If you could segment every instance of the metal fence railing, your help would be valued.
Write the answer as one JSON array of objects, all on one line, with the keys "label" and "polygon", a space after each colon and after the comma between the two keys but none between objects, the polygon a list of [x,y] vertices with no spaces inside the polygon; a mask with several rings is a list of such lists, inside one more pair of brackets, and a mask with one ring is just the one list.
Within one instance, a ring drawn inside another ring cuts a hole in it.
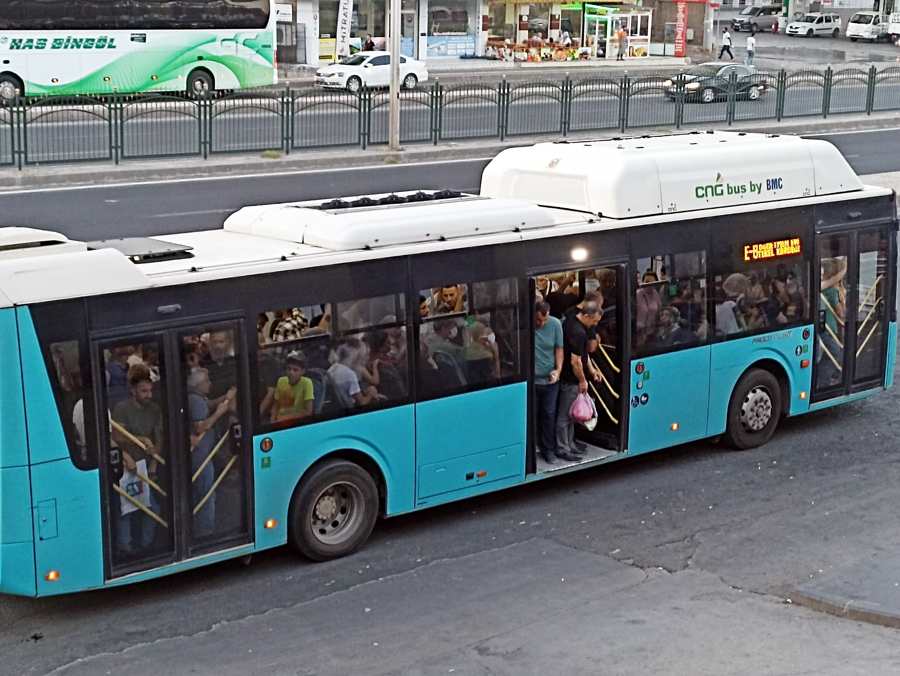
[{"label": "metal fence railing", "polygon": [[[787,118],[861,114],[900,109],[900,66],[879,70],[874,67],[816,71],[757,71],[743,78],[733,74],[729,79],[699,78],[672,72],[633,76],[548,79],[431,85],[400,93],[402,144],[539,135],[554,135],[649,128],[671,130],[698,124],[725,126],[753,120],[779,122]],[[346,146],[365,147],[387,144],[389,136],[388,92],[367,89],[357,92],[282,89],[246,90],[228,94],[203,93],[195,99],[181,94],[148,93],[97,97],[72,95],[17,99],[0,107],[0,165],[22,168],[29,165],[93,161],[114,162],[161,157],[208,157],[212,155],[272,151],[288,154],[301,150]]]}]

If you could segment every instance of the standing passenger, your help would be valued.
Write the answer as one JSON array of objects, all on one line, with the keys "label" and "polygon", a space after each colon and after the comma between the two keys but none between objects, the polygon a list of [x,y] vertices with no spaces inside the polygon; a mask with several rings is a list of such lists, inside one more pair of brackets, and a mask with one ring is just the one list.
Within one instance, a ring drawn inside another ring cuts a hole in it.
[{"label": "standing passenger", "polygon": [[543,458],[547,464],[554,464],[556,460],[556,444],[555,429],[559,388],[559,378],[563,363],[564,351],[562,323],[557,318],[550,316],[550,305],[544,301],[538,301],[535,306],[535,325],[534,380],[537,417],[537,433]]},{"label": "standing passenger", "polygon": [[575,422],[569,417],[569,411],[579,393],[588,393],[588,374],[595,380],[600,381],[602,377],[593,365],[588,354],[588,329],[598,324],[602,314],[599,303],[591,302],[585,304],[579,313],[566,319],[563,325],[564,341],[564,352],[556,427],[557,445],[556,456],[567,461],[578,461],[586,451],[575,447],[574,430]]}]

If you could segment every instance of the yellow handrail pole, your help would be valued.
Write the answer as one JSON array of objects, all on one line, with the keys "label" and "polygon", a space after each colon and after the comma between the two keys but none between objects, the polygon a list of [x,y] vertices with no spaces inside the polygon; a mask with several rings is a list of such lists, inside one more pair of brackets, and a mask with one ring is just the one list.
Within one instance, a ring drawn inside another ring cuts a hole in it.
[{"label": "yellow handrail pole", "polygon": [[838,370],[842,372],[842,367],[827,348],[822,340],[820,338],[819,342],[821,347],[824,352],[829,358]]},{"label": "yellow handrail pole", "polygon": [[865,305],[868,300],[870,295],[874,292],[877,287],[883,276],[884,275],[879,275],[876,279],[874,283],[870,288],[866,296],[860,304],[859,307],[860,309]]},{"label": "yellow handrail pole", "polygon": [[835,318],[837,323],[844,327],[845,322],[842,318],[838,316],[836,312],[827,299],[824,294],[820,294],[820,298],[825,305],[828,311],[830,311]]},{"label": "yellow handrail pole", "polygon": [[[618,399],[619,397],[618,393],[615,392],[609,383],[607,378],[602,378],[602,382],[604,383],[611,395]],[[597,366],[593,359],[591,357],[591,362],[595,368],[599,371],[600,370]]]},{"label": "yellow handrail pole", "polygon": [[603,345],[598,342],[598,347],[600,351],[603,355],[608,363],[615,373],[620,373],[620,370],[609,356],[605,349],[604,349]]},{"label": "yellow handrail pole", "polygon": [[195,516],[198,512],[213,494],[236,461],[238,456],[234,455],[226,466],[209,491],[193,510]]},{"label": "yellow handrail pole", "polygon": [[153,511],[131,496],[117,484],[112,484],[113,489],[123,497],[156,521],[160,523],[163,527],[168,528],[167,522],[157,515]]},{"label": "yellow handrail pole", "polygon": [[607,415],[614,424],[618,424],[618,421],[611,413],[597,391],[592,382],[589,381],[589,384],[595,395],[597,399],[603,408]]},{"label": "yellow handrail pole", "polygon": [[196,482],[197,479],[205,468],[221,448],[224,442],[230,434],[230,429],[220,440],[207,457],[192,477],[192,483]]},{"label": "yellow handrail pole", "polygon": [[872,308],[869,312],[864,320],[860,325],[858,329],[858,336],[861,334],[862,330],[874,313],[883,299],[878,298]]},{"label": "yellow handrail pole", "polygon": [[148,477],[136,470],[132,473],[134,474],[143,481],[145,482],[158,492],[164,497],[167,497],[167,494],[164,490]]},{"label": "yellow handrail pole", "polygon": [[874,333],[878,328],[881,322],[876,322],[859,348],[856,354],[857,358],[861,354],[866,345],[869,341]]},{"label": "yellow handrail pole", "polygon": [[834,331],[826,324],[826,329],[831,336],[835,341],[842,350],[844,346]]},{"label": "yellow handrail pole", "polygon": [[125,428],[110,417],[109,421],[112,427],[113,427],[120,432],[133,443],[160,463],[160,464],[165,465],[165,461],[162,457],[155,453],[149,453],[147,448],[138,438],[133,435]]}]

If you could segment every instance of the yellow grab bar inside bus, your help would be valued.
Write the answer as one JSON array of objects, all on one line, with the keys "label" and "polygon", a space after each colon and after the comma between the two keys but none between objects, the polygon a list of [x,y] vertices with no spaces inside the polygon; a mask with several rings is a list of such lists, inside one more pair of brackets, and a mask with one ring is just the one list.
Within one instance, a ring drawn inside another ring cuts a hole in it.
[{"label": "yellow grab bar inside bus", "polygon": [[858,358],[873,335],[878,328],[881,322],[875,322],[872,327],[865,339],[860,346],[857,351],[856,355]]},{"label": "yellow grab bar inside bus", "polygon": [[618,424],[618,420],[614,417],[606,405],[603,401],[593,383],[589,381],[589,384],[595,395],[598,401],[606,413],[609,418],[614,424]]},{"label": "yellow grab bar inside bus", "polygon": [[131,496],[126,491],[116,484],[112,484],[113,489],[139,509],[162,525],[163,527],[168,528],[167,522],[150,509]]},{"label": "yellow grab bar inside bus", "polygon": [[823,351],[829,358],[837,369],[842,372],[842,367],[831,353],[827,348],[820,337],[819,342],[820,347]]},{"label": "yellow grab bar inside bus", "polygon": [[230,460],[220,475],[216,480],[213,485],[204,497],[198,503],[192,511],[195,516],[212,495],[233,466],[239,456],[235,455]]},{"label": "yellow grab bar inside bus", "polygon": [[209,463],[218,452],[229,435],[230,433],[230,429],[222,437],[192,477],[192,483],[194,483]]},{"label": "yellow grab bar inside bus", "polygon": [[121,433],[144,452],[147,453],[161,464],[166,465],[165,461],[162,457],[155,453],[149,453],[147,447],[138,438],[133,435],[125,428],[111,418],[109,418],[110,425]]}]

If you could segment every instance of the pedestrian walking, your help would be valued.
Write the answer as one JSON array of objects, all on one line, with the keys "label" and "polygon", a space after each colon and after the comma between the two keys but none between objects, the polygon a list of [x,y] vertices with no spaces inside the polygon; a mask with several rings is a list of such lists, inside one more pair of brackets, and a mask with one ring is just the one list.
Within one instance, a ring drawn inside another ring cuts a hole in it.
[{"label": "pedestrian walking", "polygon": [[748,66],[753,66],[754,62],[756,47],[756,39],[752,33],[747,38],[746,42],[747,58],[746,62]]},{"label": "pedestrian walking", "polygon": [[718,57],[719,60],[721,60],[724,54],[727,52],[731,61],[734,57],[732,51],[732,39],[730,34],[727,28],[723,28],[723,32],[722,45]]},{"label": "pedestrian walking", "polygon": [[617,60],[621,60],[624,61],[628,53],[628,33],[625,29],[621,29],[618,34],[619,40],[617,58]]}]

